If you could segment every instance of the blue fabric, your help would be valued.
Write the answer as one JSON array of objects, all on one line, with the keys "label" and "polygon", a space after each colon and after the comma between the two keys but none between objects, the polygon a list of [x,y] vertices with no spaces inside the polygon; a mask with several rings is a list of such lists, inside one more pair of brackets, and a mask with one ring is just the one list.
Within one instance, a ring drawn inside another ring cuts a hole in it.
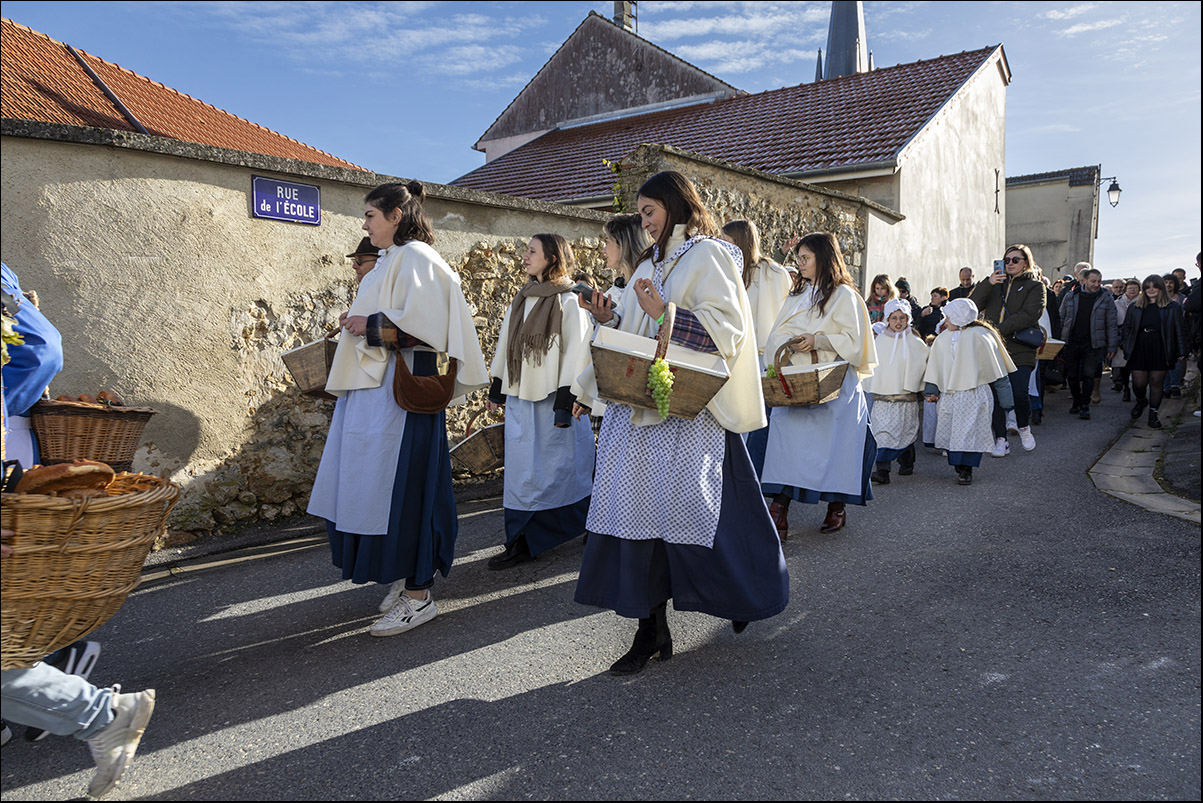
[{"label": "blue fabric", "polygon": [[94,738],[113,721],[113,689],[96,687],[78,675],[68,674],[44,661],[28,668],[5,670],[0,674],[0,713],[5,721],[40,729],[59,736],[72,736],[77,739],[86,740]]},{"label": "blue fabric", "polygon": [[821,492],[776,484],[765,484],[761,487],[765,496],[771,497],[784,492],[790,499],[808,504],[817,504],[821,502],[841,502],[848,504],[865,506],[873,497],[870,479],[878,451],[876,442],[871,430],[867,428],[866,432],[862,465],[862,493],[857,495],[829,492]]},{"label": "blue fabric", "polygon": [[2,367],[2,379],[4,387],[3,399],[5,415],[26,416],[29,410],[40,398],[52,379],[63,368],[63,354],[61,334],[32,303],[23,297],[17,276],[6,264],[0,263],[0,286],[21,302],[16,318],[15,330],[24,338],[24,343],[9,345],[8,350],[10,361]]},{"label": "blue fabric", "polygon": [[722,504],[713,549],[694,545],[669,544],[660,539],[630,540],[599,533],[589,534],[575,595],[577,603],[611,609],[623,617],[647,618],[652,608],[671,598],[675,609],[700,612],[725,619],[748,622],[768,618],[784,610],[789,599],[789,575],[776,531],[760,492],[760,487],[741,437],[727,431],[723,464]]},{"label": "blue fabric", "polygon": [[[767,424],[762,428],[748,433],[745,444],[755,473],[759,478],[763,473],[764,464],[768,441],[769,428]],[[766,404],[766,421],[770,413],[770,408]]]},{"label": "blue fabric", "polygon": [[876,453],[876,462],[883,463],[887,463],[897,459],[913,446],[913,443],[909,446],[898,449],[877,448]]},{"label": "blue fabric", "polygon": [[[380,535],[360,535],[340,532],[327,520],[333,564],[342,570],[343,578],[358,583],[391,583],[404,577],[412,590],[431,586],[436,570],[447,577],[453,561],[458,524],[445,422],[445,411],[434,414],[407,413],[401,448],[396,467],[387,533]],[[413,375],[428,376],[437,373],[436,354],[415,351]]]},{"label": "blue fabric", "polygon": [[950,466],[960,466],[979,467],[982,459],[982,453],[976,452],[948,451],[948,462]]},{"label": "blue fabric", "polygon": [[517,510],[506,508],[504,512],[506,532],[506,546],[513,544],[520,534],[524,535],[531,555],[538,555],[584,534],[591,496],[587,496],[578,502],[553,509],[534,511]]},{"label": "blue fabric", "polygon": [[1044,398],[1044,380],[1042,366],[1044,361],[1038,361],[1035,371],[1035,380],[1037,388],[1037,395],[1029,395],[1029,406],[1031,411],[1042,411]]}]

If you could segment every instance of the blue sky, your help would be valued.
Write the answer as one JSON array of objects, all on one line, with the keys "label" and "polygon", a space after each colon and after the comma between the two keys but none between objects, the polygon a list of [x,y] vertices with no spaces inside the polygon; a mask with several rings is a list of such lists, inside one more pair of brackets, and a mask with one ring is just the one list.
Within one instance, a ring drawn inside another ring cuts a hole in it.
[{"label": "blue sky", "polygon": [[[445,183],[483,163],[472,144],[591,9],[610,17],[612,2],[29,2],[6,0],[4,16],[216,106],[378,172]],[[1200,3],[1118,2],[869,2],[865,3],[867,36],[878,67],[1003,43],[1014,75],[1007,97],[1007,175],[1099,164],[1125,188],[1119,208],[1101,208],[1095,261],[1107,276],[1190,266],[1200,247]],[[754,92],[813,80],[816,48],[825,46],[829,2],[647,2],[639,2],[639,34],[741,89]]]}]

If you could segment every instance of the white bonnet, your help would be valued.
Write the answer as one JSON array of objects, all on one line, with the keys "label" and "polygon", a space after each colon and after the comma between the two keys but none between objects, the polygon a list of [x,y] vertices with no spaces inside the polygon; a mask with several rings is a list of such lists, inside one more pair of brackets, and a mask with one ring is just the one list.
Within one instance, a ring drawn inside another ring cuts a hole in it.
[{"label": "white bonnet", "polygon": [[962,328],[969,325],[978,318],[979,312],[975,303],[967,298],[958,298],[946,304],[943,309],[944,317],[952,324]]},{"label": "white bonnet", "polygon": [[909,320],[912,314],[911,305],[906,299],[894,298],[889,301],[884,305],[883,314],[883,318],[887,320],[892,313],[897,312],[904,312]]}]

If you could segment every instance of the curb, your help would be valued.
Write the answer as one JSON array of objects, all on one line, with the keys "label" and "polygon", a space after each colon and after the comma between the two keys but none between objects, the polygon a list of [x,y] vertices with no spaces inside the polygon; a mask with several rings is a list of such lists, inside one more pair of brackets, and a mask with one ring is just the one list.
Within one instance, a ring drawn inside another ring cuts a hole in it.
[{"label": "curb", "polygon": [[[1165,429],[1153,430],[1133,425],[1128,426],[1118,439],[1089,470],[1089,476],[1099,491],[1148,510],[1201,524],[1201,503],[1166,492],[1154,476],[1154,470],[1172,436]],[[1163,400],[1161,409],[1166,422],[1178,422],[1184,414],[1185,402],[1194,394],[1188,394],[1181,398]],[[1190,370],[1183,383],[1197,379],[1198,374]],[[1191,414],[1194,410],[1186,410],[1185,414]]]}]

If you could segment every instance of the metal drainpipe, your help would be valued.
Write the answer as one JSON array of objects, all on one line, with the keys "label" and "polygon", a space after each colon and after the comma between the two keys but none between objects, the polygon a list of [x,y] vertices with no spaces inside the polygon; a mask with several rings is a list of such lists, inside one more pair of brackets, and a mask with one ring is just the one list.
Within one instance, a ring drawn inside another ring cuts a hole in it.
[{"label": "metal drainpipe", "polygon": [[72,46],[65,45],[94,83],[119,110],[131,125],[140,133],[146,135],[150,133],[101,78]]}]

